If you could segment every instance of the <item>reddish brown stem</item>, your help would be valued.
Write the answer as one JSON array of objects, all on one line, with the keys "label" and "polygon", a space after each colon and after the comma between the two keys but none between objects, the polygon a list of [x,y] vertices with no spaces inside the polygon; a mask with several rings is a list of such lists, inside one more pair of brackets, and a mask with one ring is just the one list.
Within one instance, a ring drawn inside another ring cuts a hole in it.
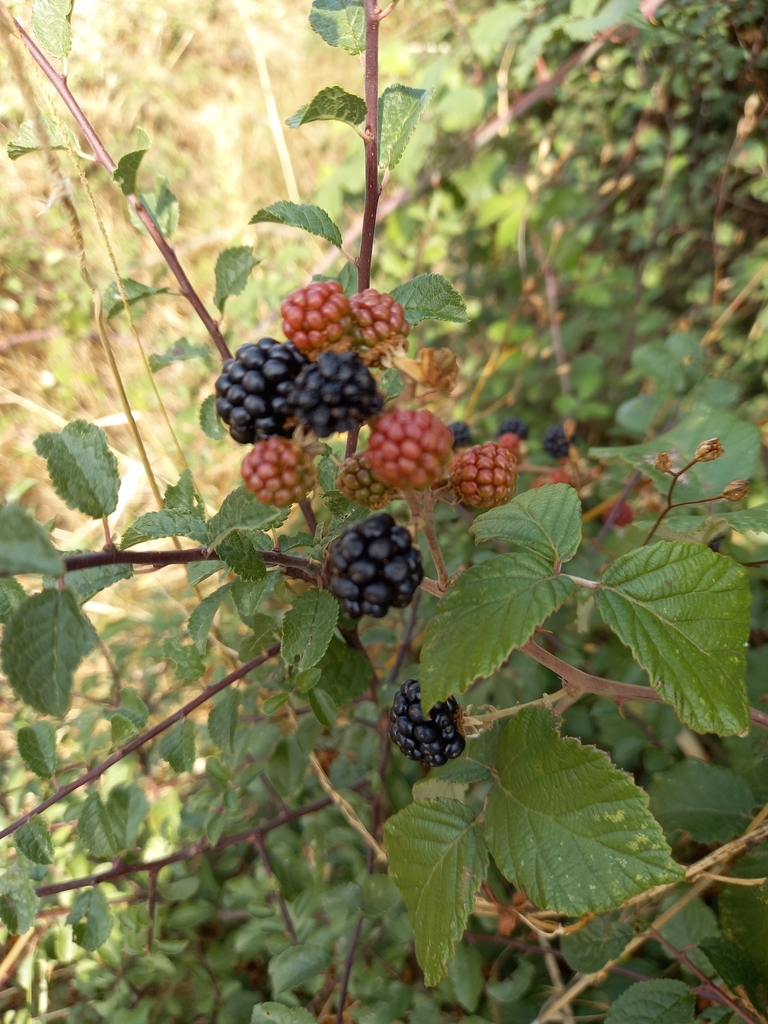
[{"label": "reddish brown stem", "polygon": [[[178,282],[181,293],[190,303],[207,330],[213,343],[224,360],[230,358],[231,354],[215,320],[208,312],[184,271],[173,248],[167,242],[138,196],[133,194],[126,197],[128,202],[142,222]],[[66,79],[58,73],[18,21],[15,23],[22,41],[37,64],[57,91],[91,146],[96,160],[112,175],[117,166],[69,89]]]},{"label": "reddish brown stem", "polygon": [[358,269],[358,290],[362,291],[370,287],[372,258],[380,187],[378,176],[378,98],[379,76],[378,65],[379,23],[376,0],[365,0],[366,47],[365,52],[365,99],[367,110],[365,125],[365,203],[363,215],[360,252],[357,263]]},{"label": "reddish brown stem", "polygon": [[262,654],[241,666],[218,682],[206,688],[195,698],[184,705],[172,715],[162,721],[144,733],[137,736],[106,759],[72,782],[57,789],[55,793],[1,831],[0,835],[1,839],[15,832],[35,815],[42,812],[76,790],[97,780],[111,767],[185,718],[198,707],[266,661],[275,656],[281,650],[278,642]]}]

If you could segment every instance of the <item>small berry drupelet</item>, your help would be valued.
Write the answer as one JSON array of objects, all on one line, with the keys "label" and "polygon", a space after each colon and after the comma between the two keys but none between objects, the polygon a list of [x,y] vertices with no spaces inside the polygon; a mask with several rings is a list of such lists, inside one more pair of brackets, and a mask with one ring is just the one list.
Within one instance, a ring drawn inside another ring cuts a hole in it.
[{"label": "small berry drupelet", "polygon": [[355,352],[338,353],[324,351],[316,361],[304,367],[295,382],[290,394],[290,400],[301,423],[315,433],[317,437],[327,437],[334,433],[355,429],[381,410],[384,399],[377,393],[374,378]]},{"label": "small berry drupelet", "polygon": [[371,287],[352,296],[349,301],[353,319],[357,329],[355,333],[355,345],[361,352],[367,365],[380,365],[380,358],[396,351],[404,352],[406,348],[406,340],[411,327],[405,316],[403,306],[397,302],[387,293],[381,293]]},{"label": "small berry drupelet", "polygon": [[614,526],[621,527],[626,526],[633,522],[634,514],[632,507],[625,501],[620,501],[613,503],[606,508],[603,517],[605,521],[613,514],[612,522]]},{"label": "small berry drupelet", "polygon": [[278,437],[257,442],[243,460],[241,472],[246,487],[255,494],[262,503],[284,508],[303,499],[313,487],[316,481],[314,464],[298,443]]},{"label": "small berry drupelet", "polygon": [[407,490],[427,490],[444,475],[451,455],[453,436],[450,430],[428,410],[394,410],[381,416],[372,430],[367,451],[368,460],[376,476],[385,483]]},{"label": "small berry drupelet", "polygon": [[358,452],[345,459],[340,468],[337,483],[337,487],[348,500],[375,511],[382,509],[397,496],[397,491],[377,479],[369,465],[366,452]]},{"label": "small berry drupelet", "polygon": [[401,608],[409,605],[424,575],[420,552],[413,544],[409,531],[396,523],[389,513],[379,513],[348,526],[329,547],[326,570],[330,578],[330,592],[342,600],[343,614],[354,620],[364,615],[383,617],[391,606]]},{"label": "small berry drupelet", "polygon": [[475,446],[455,456],[451,465],[450,478],[453,492],[457,500],[482,508],[492,508],[508,503],[515,491],[518,474],[517,463],[514,455],[507,449],[492,441],[484,444]]},{"label": "small berry drupelet", "polygon": [[300,352],[312,357],[336,344],[344,348],[352,345],[352,319],[350,303],[338,281],[313,281],[309,285],[290,294],[281,305],[282,325],[284,333]]},{"label": "small berry drupelet", "polygon": [[244,444],[275,435],[290,437],[294,431],[291,422],[293,410],[287,396],[295,379],[307,361],[290,343],[282,344],[272,338],[262,338],[255,344],[246,344],[237,349],[236,358],[225,361],[222,373],[216,381],[216,412],[227,425],[234,440]]},{"label": "small berry drupelet", "polygon": [[498,427],[497,434],[498,439],[505,434],[511,433],[517,435],[517,437],[523,440],[527,439],[529,435],[529,425],[517,417],[509,417],[502,420]]},{"label": "small berry drupelet", "polygon": [[544,475],[536,478],[531,484],[531,488],[536,488],[552,484],[563,483],[573,486],[573,480],[567,469],[563,468],[557,468],[549,471]]},{"label": "small berry drupelet", "polygon": [[564,459],[568,457],[571,443],[575,435],[568,436],[562,424],[555,424],[547,428],[544,435],[542,444],[544,451],[554,459]]},{"label": "small berry drupelet", "polygon": [[404,681],[395,697],[389,714],[390,724],[389,736],[407,758],[420,761],[428,767],[442,766],[450,759],[458,757],[465,749],[465,740],[459,726],[461,712],[457,701],[451,696],[446,701],[438,703],[425,715],[421,703],[420,683],[416,680],[412,679]]},{"label": "small berry drupelet", "polygon": [[453,449],[467,447],[472,446],[472,440],[469,425],[461,421],[457,421],[452,423],[448,424],[448,428],[451,432],[453,436]]}]

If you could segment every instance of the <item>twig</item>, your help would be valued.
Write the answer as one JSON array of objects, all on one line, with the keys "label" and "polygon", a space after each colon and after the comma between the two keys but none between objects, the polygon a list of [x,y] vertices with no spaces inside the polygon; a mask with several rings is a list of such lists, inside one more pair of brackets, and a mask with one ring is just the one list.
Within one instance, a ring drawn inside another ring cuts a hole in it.
[{"label": "twig", "polygon": [[367,829],[357,813],[348,801],[334,788],[316,755],[312,752],[309,756],[310,764],[321,786],[336,805],[348,823],[361,837],[370,850],[372,850],[378,862],[387,863],[387,857],[383,849]]},{"label": "twig", "polygon": [[336,1018],[336,1024],[343,1024],[344,1016],[344,1008],[347,992],[355,955],[361,932],[363,923],[363,915],[359,914],[350,943],[350,947],[345,960],[344,974],[342,980]]},{"label": "twig", "polygon": [[184,720],[192,711],[278,653],[280,649],[280,643],[273,645],[266,651],[202,691],[197,697],[187,703],[173,714],[145,732],[135,737],[109,757],[72,782],[57,789],[53,795],[42,802],[0,832],[1,839],[15,832],[35,815],[41,813],[71,793],[101,777],[108,769],[177,723]]},{"label": "twig", "polygon": [[570,368],[564,348],[562,333],[559,317],[559,292],[558,281],[544,248],[540,237],[536,233],[531,233],[531,240],[545,280],[545,290],[552,347],[557,365],[556,373],[562,395],[572,395],[572,387],[570,375]]},{"label": "twig", "polygon": [[318,524],[311,502],[307,497],[298,502],[309,531],[313,538],[315,537]]},{"label": "twig", "polygon": [[[178,282],[182,295],[188,300],[206,328],[215,346],[224,360],[230,357],[230,352],[216,322],[208,312],[184,271],[173,248],[167,242],[138,196],[134,194],[125,197],[142,222]],[[96,160],[112,175],[117,166],[69,89],[66,79],[56,71],[19,22],[13,19],[21,39],[34,60],[57,91],[91,146]]]},{"label": "twig", "polygon": [[[609,697],[621,705],[626,701],[637,700],[656,703],[666,703],[655,690],[648,686],[624,683],[591,675],[567,663],[544,649],[530,639],[520,649],[543,665],[549,668],[569,684],[572,695],[576,698],[586,692]],[[750,707],[750,720],[760,728],[768,729],[768,714]]]},{"label": "twig", "polygon": [[404,493],[415,524],[420,528],[428,544],[438,575],[438,584],[440,595],[448,588],[450,581],[445,562],[434,525],[434,515],[435,499],[431,491],[425,492],[421,504],[413,491]]},{"label": "twig", "polygon": [[147,953],[151,956],[154,937],[156,897],[157,870],[150,870],[148,881],[148,914]]},{"label": "twig", "polygon": [[[278,904],[290,938],[294,945],[298,945],[298,940],[290,914],[281,889],[279,884],[276,892]],[[275,877],[261,834],[257,834],[253,840],[255,848],[263,864],[266,871],[270,876]]]},{"label": "twig", "polygon": [[[127,863],[120,861],[111,868],[103,872],[59,883],[54,883],[36,888],[37,895],[42,898],[60,893],[97,885],[102,882],[146,871],[158,871],[165,867],[192,859],[202,853],[226,848],[244,842],[253,842],[255,835],[263,836],[280,827],[302,817],[329,807],[333,802],[330,797],[321,797],[309,804],[292,811],[286,811],[263,824],[241,832],[224,837],[215,844],[211,844],[204,838],[188,847],[162,858],[152,861]],[[368,785],[368,780],[364,778],[346,787],[351,790],[358,790]]]}]

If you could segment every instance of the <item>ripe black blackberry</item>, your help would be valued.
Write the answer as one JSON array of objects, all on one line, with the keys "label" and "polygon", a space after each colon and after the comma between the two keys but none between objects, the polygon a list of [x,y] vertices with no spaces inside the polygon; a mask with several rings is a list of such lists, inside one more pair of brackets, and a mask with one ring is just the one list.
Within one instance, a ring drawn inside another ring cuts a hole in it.
[{"label": "ripe black blackberry", "polygon": [[320,354],[316,361],[304,367],[296,379],[290,394],[290,400],[301,423],[312,430],[319,437],[326,437],[334,433],[355,429],[381,410],[384,399],[377,393],[375,382],[369,370],[354,352],[338,353],[327,351]]},{"label": "ripe black blackberry", "polygon": [[327,570],[331,578],[330,592],[343,601],[343,613],[349,618],[356,619],[364,615],[383,617],[391,606],[401,608],[409,605],[424,575],[420,552],[413,544],[408,530],[396,524],[392,516],[387,513],[378,513],[348,527],[330,545],[327,558]]},{"label": "ripe black blackberry", "polygon": [[553,458],[558,459],[563,459],[568,457],[571,444],[576,434],[567,435],[565,428],[562,424],[555,424],[547,428],[544,435],[542,444],[545,452]]},{"label": "ripe black blackberry", "polygon": [[529,425],[517,417],[509,417],[502,420],[499,425],[497,431],[497,438],[505,434],[511,433],[523,440],[527,439],[529,435]]},{"label": "ripe black blackberry", "polygon": [[215,385],[217,414],[229,427],[229,432],[236,442],[247,444],[273,436],[292,437],[293,425],[289,423],[294,413],[288,397],[293,382],[307,361],[290,342],[282,344],[271,338],[262,338],[256,343],[243,344],[237,351],[235,358],[227,360]]},{"label": "ripe black blackberry", "polygon": [[453,436],[453,443],[452,447],[455,449],[459,447],[469,447],[473,444],[468,424],[462,421],[457,421],[452,423],[448,424],[448,428],[451,432]]},{"label": "ripe black blackberry", "polygon": [[443,702],[439,702],[425,715],[421,703],[420,684],[416,679],[405,680],[396,695],[390,710],[390,738],[409,759],[421,761],[428,767],[442,766],[450,759],[458,757],[465,750],[465,740],[458,727],[459,705],[453,696]]}]

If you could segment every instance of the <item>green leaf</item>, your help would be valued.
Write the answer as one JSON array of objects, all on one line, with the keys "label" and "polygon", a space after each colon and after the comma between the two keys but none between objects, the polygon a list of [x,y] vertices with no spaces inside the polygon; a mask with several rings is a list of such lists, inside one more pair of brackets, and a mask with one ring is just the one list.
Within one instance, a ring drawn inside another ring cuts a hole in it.
[{"label": "green leaf", "polygon": [[287,692],[280,692],[271,696],[264,701],[262,705],[262,710],[263,714],[269,716],[273,714],[288,701],[290,694]]},{"label": "green leaf", "polygon": [[412,326],[425,319],[433,319],[457,323],[466,323],[468,318],[463,299],[443,275],[425,273],[394,288],[391,293],[392,297],[404,307],[405,315]]},{"label": "green leaf", "polygon": [[56,746],[56,735],[54,726],[50,722],[42,721],[33,725],[20,728],[17,735],[17,742],[19,753],[27,768],[42,778],[49,778],[54,774],[57,765]]},{"label": "green leaf", "polygon": [[338,714],[337,708],[333,699],[322,687],[314,686],[307,694],[307,700],[317,720],[326,728],[331,728],[336,722]]},{"label": "green leaf", "polygon": [[192,512],[204,520],[204,507],[201,499],[195,490],[191,470],[185,468],[180,475],[178,484],[167,486],[164,496],[164,502],[166,509],[177,509]]},{"label": "green leaf", "polygon": [[637,0],[609,0],[598,13],[591,17],[566,20],[563,27],[566,34],[572,39],[578,41],[588,41],[595,35],[617,25],[628,21],[633,24],[642,25],[642,19],[639,13]]},{"label": "green leaf", "polygon": [[88,621],[82,614],[74,596],[70,591],[46,590],[29,598],[18,606],[5,628],[1,647],[3,668],[13,689],[21,699],[40,713],[60,717],[64,715],[69,705],[74,671],[92,645],[93,631]]},{"label": "green leaf", "polygon": [[158,755],[168,762],[175,772],[179,773],[192,771],[195,759],[196,741],[196,734],[194,722],[187,720],[174,727],[161,738],[158,748]]},{"label": "green leaf", "polygon": [[196,647],[192,645],[184,645],[178,638],[166,638],[163,644],[163,653],[165,657],[173,661],[176,667],[176,675],[185,682],[193,682],[200,678],[205,669],[203,661]]},{"label": "green leaf", "polygon": [[15,610],[26,598],[26,593],[23,587],[15,579],[10,578],[6,579],[0,579],[0,624],[5,624],[9,619]]},{"label": "green leaf", "polygon": [[64,500],[69,508],[77,509],[94,519],[99,519],[112,513],[116,508],[120,482],[116,459],[109,448],[106,435],[103,430],[83,420],[77,420],[70,423],[60,432],[44,433],[35,440],[35,448],[38,454],[47,460],[47,469],[56,493]]},{"label": "green leaf", "polygon": [[455,692],[463,692],[476,677],[487,677],[504,662],[512,650],[521,646],[532,636],[535,628],[576,592],[576,586],[570,579],[556,575],[550,562],[535,553],[521,552],[501,555],[466,570],[438,603],[434,618],[429,622],[421,658],[422,670],[421,681],[423,701],[427,707]]},{"label": "green leaf", "polygon": [[200,877],[187,877],[174,881],[159,885],[161,895],[166,899],[173,901],[188,900],[196,894],[200,886]]},{"label": "green leaf", "polygon": [[12,575],[27,573],[39,573],[57,576],[63,574],[64,567],[61,554],[55,550],[44,527],[35,521],[32,517],[20,504],[0,505],[0,573]]},{"label": "green leaf", "polygon": [[732,479],[748,479],[754,475],[760,447],[760,433],[757,427],[721,409],[712,409],[698,402],[696,410],[653,441],[626,447],[590,449],[590,455],[595,458],[622,462],[637,469],[652,479],[659,490],[665,495],[669,487],[670,477],[653,469],[653,462],[657,453],[666,451],[674,458],[674,467],[680,469],[691,459],[700,441],[717,436],[725,450],[725,455],[715,461],[700,463],[690,468],[678,482],[675,491],[675,501],[695,499],[719,495]]},{"label": "green leaf", "polygon": [[241,618],[246,625],[250,624],[250,620],[257,610],[266,586],[266,579],[255,582],[247,582],[237,578],[231,583],[231,596]]},{"label": "green leaf", "polygon": [[163,510],[148,512],[138,518],[126,531],[122,539],[121,548],[124,550],[146,541],[176,536],[186,536],[204,545],[208,539],[208,527],[198,513],[176,508],[169,508]]},{"label": "green leaf", "polygon": [[634,929],[630,923],[619,920],[615,915],[607,914],[593,917],[587,924],[572,933],[562,936],[560,940],[560,948],[568,964],[573,970],[583,973],[593,973],[599,971],[609,960],[617,958],[634,935]]},{"label": "green leaf", "polygon": [[27,932],[34,922],[39,902],[31,879],[17,868],[12,868],[0,877],[0,919],[11,935],[22,935]]},{"label": "green leaf", "polygon": [[[208,344],[191,345],[186,337],[181,337],[169,348],[165,352],[158,354],[150,354],[148,360],[150,368],[154,373],[174,363],[181,361],[186,361],[196,358],[202,358],[207,359],[210,354],[210,350]],[[208,396],[213,398],[215,403],[215,396]]]},{"label": "green leaf", "polygon": [[100,887],[95,887],[78,893],[65,922],[74,926],[74,933],[77,943],[87,951],[92,952],[99,948],[109,937],[112,925],[112,917],[107,899]]},{"label": "green leaf", "polygon": [[207,640],[214,617],[222,601],[228,594],[231,584],[225,584],[214,592],[203,599],[191,614],[187,625],[188,631],[195,645],[202,655],[205,651]]},{"label": "green leaf", "polygon": [[[38,151],[42,148],[36,134],[36,127],[33,121],[24,121],[20,126],[17,138],[6,145],[9,159],[14,160],[29,153]],[[58,150],[66,149],[64,134],[75,152],[81,153],[76,136],[65,124],[63,134],[58,124],[51,117],[43,115],[42,120],[51,148]]]},{"label": "green leaf", "polygon": [[267,1002],[255,1005],[250,1024],[316,1024],[316,1018],[303,1008],[289,1008],[283,1004],[272,1002]]},{"label": "green leaf", "polygon": [[271,549],[273,543],[264,531],[281,525],[287,517],[287,511],[261,504],[251,492],[242,486],[225,497],[220,510],[208,523],[208,547],[214,549],[233,571],[246,581],[258,581],[266,578],[266,569],[258,551]]},{"label": "green leaf", "polygon": [[379,918],[395,908],[400,902],[400,893],[393,879],[387,875],[381,874],[366,875],[362,883],[362,891],[363,899],[361,911],[364,915],[374,918]]},{"label": "green leaf", "polygon": [[119,851],[111,818],[106,807],[101,801],[98,793],[91,793],[79,811],[77,827],[78,834],[85,848],[94,856],[101,859],[107,859],[116,855]]},{"label": "green leaf", "polygon": [[342,244],[342,237],[338,227],[324,210],[314,205],[306,204],[298,204],[287,201],[281,201],[259,210],[251,219],[250,224],[265,223],[279,223],[294,227],[300,228],[331,243],[341,249]]},{"label": "green leaf", "polygon": [[140,127],[137,130],[137,144],[136,149],[122,156],[119,160],[113,174],[113,179],[119,186],[124,195],[133,195],[136,191],[136,177],[142,161],[151,144],[150,138],[144,129]]},{"label": "green leaf", "polygon": [[222,314],[227,298],[241,294],[245,288],[252,269],[260,262],[259,258],[254,257],[251,246],[240,246],[230,248],[220,253],[215,266],[215,273],[216,287],[214,303]]},{"label": "green leaf", "polygon": [[142,699],[133,689],[126,687],[121,690],[121,705],[116,711],[107,711],[106,715],[111,720],[112,741],[114,745],[118,746],[145,726],[148,718],[148,708]]},{"label": "green leaf", "polygon": [[207,397],[201,405],[199,415],[199,422],[202,429],[206,436],[213,440],[218,440],[226,436],[226,431],[218,417],[215,410],[216,396],[213,394]]},{"label": "green leaf", "polygon": [[52,839],[47,824],[40,815],[35,815],[16,832],[15,839],[17,847],[24,856],[35,864],[45,865],[52,864],[54,859],[54,851]]},{"label": "green leaf", "polygon": [[[123,278],[122,282],[129,307],[143,299],[160,294],[168,293],[169,289],[165,287],[157,288],[146,285],[129,278]],[[103,295],[103,307],[108,320],[123,311],[125,307],[117,283],[113,281],[106,288]]]},{"label": "green leaf", "polygon": [[480,514],[469,528],[477,543],[490,540],[499,540],[539,554],[551,561],[564,563],[572,559],[578,550],[581,540],[582,509],[576,490],[567,484],[553,484],[529,490],[515,497],[506,505]]},{"label": "green leaf", "polygon": [[764,1014],[768,1005],[766,998],[768,975],[764,961],[756,963],[748,953],[729,940],[716,938],[705,938],[698,945],[726,986],[734,992],[741,985],[758,1011]]},{"label": "green leaf", "polygon": [[131,784],[115,786],[110,792],[107,801],[107,810],[112,826],[117,847],[121,851],[128,851],[135,848],[139,829],[149,812],[150,806],[146,796],[136,785]]},{"label": "green leaf", "polygon": [[[155,189],[153,193],[140,193],[139,198],[159,232],[168,239],[175,231],[178,226],[180,211],[179,203],[176,197],[169,187],[167,180],[162,176],[157,176],[155,184]],[[133,209],[129,207],[129,218],[134,226],[139,230],[146,233],[147,229]]]},{"label": "green leaf", "polygon": [[473,1013],[477,1007],[486,981],[483,972],[483,961],[479,951],[475,948],[460,944],[456,947],[456,954],[448,966],[448,973],[456,1000],[467,1013]]},{"label": "green leaf", "polygon": [[285,122],[289,127],[296,128],[308,123],[321,120],[336,120],[350,125],[354,127],[361,124],[367,116],[367,107],[363,99],[347,92],[339,86],[332,86],[323,89],[307,104],[303,106]]},{"label": "green leaf", "polygon": [[435,986],[445,975],[472,909],[475,895],[487,871],[488,850],[474,814],[467,806],[455,800],[439,799],[432,801],[412,803],[389,819],[383,829],[389,864],[389,873],[396,883],[407,906],[415,937],[416,954],[428,986]]},{"label": "green leaf", "polygon": [[696,841],[703,843],[723,843],[744,831],[750,823],[752,809],[756,801],[748,784],[744,778],[727,768],[694,759],[688,759],[678,763],[668,770],[654,774],[648,790],[653,814],[669,836],[687,830]]},{"label": "green leaf", "polygon": [[387,87],[380,96],[378,108],[378,124],[379,138],[378,155],[379,167],[390,170],[399,162],[424,110],[432,97],[433,90],[412,88],[397,84]]},{"label": "green leaf", "polygon": [[283,619],[282,640],[282,654],[287,663],[296,666],[300,669],[307,669],[317,665],[326,652],[335,628],[339,612],[338,602],[326,590],[312,589],[298,597]]},{"label": "green leaf", "polygon": [[353,55],[364,52],[365,46],[365,21],[363,0],[313,0],[309,18],[310,27],[330,45],[342,47]]},{"label": "green leaf", "polygon": [[604,1024],[688,1024],[694,1020],[695,1006],[695,997],[686,983],[672,979],[656,979],[646,982],[639,982],[631,986],[614,1001]]},{"label": "green leaf", "polygon": [[684,873],[673,860],[660,828],[648,810],[648,797],[627,774],[613,767],[604,753],[558,735],[552,715],[542,708],[524,708],[502,729],[497,750],[494,784],[485,809],[486,836],[491,853],[503,874],[541,908],[555,909],[573,916],[611,909],[651,886],[677,881]]},{"label": "green leaf", "polygon": [[372,678],[372,666],[364,652],[350,647],[336,637],[332,637],[331,641],[325,654],[317,665],[322,671],[319,684],[332,699],[337,706],[345,704],[364,693]]},{"label": "green leaf", "polygon": [[715,732],[726,736],[749,728],[749,713],[745,680],[746,663],[744,650],[749,634],[750,589],[746,571],[735,562],[699,544],[663,542],[622,555],[606,569],[595,597],[598,611],[651,677],[651,681],[662,697],[673,705],[682,721],[698,732]]},{"label": "green leaf", "polygon": [[299,944],[285,950],[270,960],[268,969],[273,995],[277,995],[288,990],[295,988],[324,971],[331,964],[331,958],[326,950],[311,944]]},{"label": "green leaf", "polygon": [[71,16],[73,0],[33,0],[31,18],[32,29],[36,37],[43,47],[54,57],[63,59],[67,57],[72,46]]},{"label": "green leaf", "polygon": [[233,753],[235,735],[239,719],[238,712],[240,701],[238,693],[233,690],[227,690],[211,710],[208,717],[208,729],[212,742],[225,754],[229,755]]},{"label": "green leaf", "polygon": [[67,572],[64,577],[65,584],[75,595],[81,605],[92,598],[97,593],[112,586],[121,580],[131,578],[133,574],[133,567],[129,565],[115,564],[94,567]]}]

